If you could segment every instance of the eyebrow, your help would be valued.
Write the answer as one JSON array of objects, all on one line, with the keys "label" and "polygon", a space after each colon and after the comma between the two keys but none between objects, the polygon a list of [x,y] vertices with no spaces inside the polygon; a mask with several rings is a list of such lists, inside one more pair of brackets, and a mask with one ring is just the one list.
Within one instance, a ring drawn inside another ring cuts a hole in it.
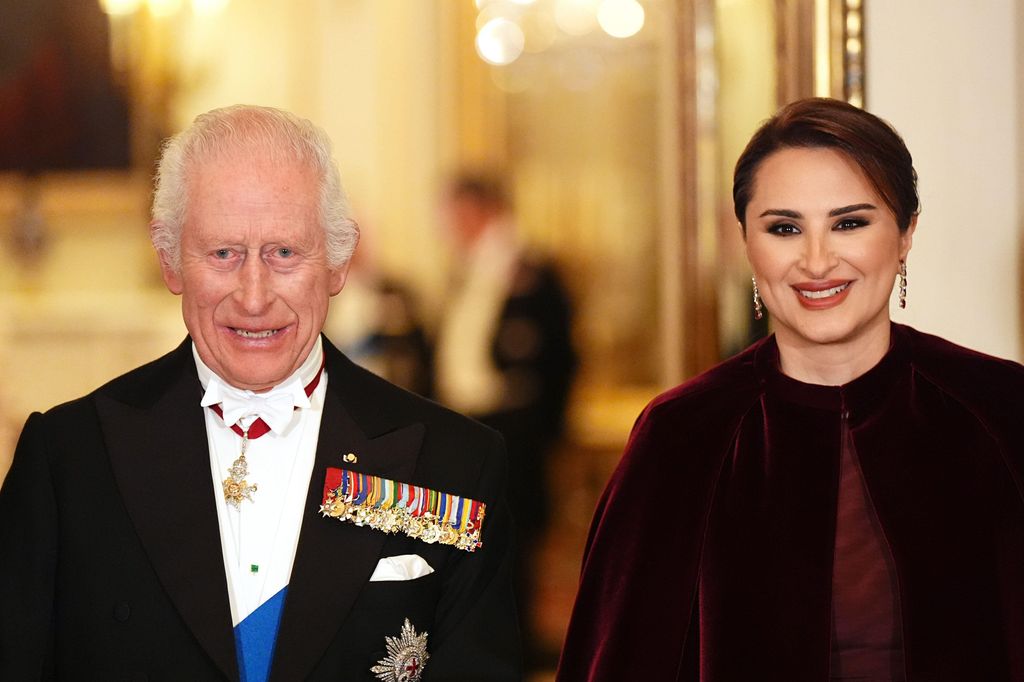
[{"label": "eyebrow", "polygon": [[804,217],[799,212],[787,209],[767,209],[758,217],[777,216],[798,219]]},{"label": "eyebrow", "polygon": [[[861,210],[877,210],[876,206],[869,203],[860,203],[836,208],[829,211],[828,216],[834,217],[850,213]],[[803,218],[803,215],[797,211],[786,209],[767,209],[758,217],[775,216],[786,217],[796,219]]]},{"label": "eyebrow", "polygon": [[878,208],[874,205],[869,203],[859,203],[834,209],[829,212],[829,216],[833,217],[861,210],[874,210]]}]

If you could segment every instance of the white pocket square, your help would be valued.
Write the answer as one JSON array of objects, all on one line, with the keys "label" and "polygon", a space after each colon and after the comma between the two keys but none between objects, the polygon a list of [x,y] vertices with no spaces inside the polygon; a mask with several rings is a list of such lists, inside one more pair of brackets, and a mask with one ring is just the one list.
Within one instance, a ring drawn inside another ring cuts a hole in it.
[{"label": "white pocket square", "polygon": [[391,581],[403,581],[416,579],[433,573],[434,570],[421,556],[414,554],[385,557],[380,559],[369,580],[370,582]]}]

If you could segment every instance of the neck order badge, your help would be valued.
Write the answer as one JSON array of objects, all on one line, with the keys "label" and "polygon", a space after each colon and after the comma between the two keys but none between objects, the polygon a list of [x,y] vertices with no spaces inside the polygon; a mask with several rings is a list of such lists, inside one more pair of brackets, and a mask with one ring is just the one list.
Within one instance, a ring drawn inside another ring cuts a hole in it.
[{"label": "neck order badge", "polygon": [[222,482],[225,500],[238,509],[243,498],[253,502],[253,496],[259,486],[255,484],[248,484],[246,477],[248,473],[248,468],[245,456],[249,439],[247,430],[242,435],[240,456],[236,459],[228,470],[230,476]]},{"label": "neck order badge", "polygon": [[[258,438],[271,431],[270,427],[262,418],[258,418],[244,431],[238,423],[230,425],[231,430],[242,437],[239,456],[228,470],[229,476],[222,483],[225,500],[238,509],[243,499],[254,503],[253,496],[259,487],[254,483],[250,485],[246,479],[248,472],[248,464],[245,457],[249,440]],[[325,362],[322,362],[320,368],[313,379],[304,389],[306,396],[310,396],[319,384],[323,373]],[[210,405],[210,409],[223,419],[223,410],[219,404]]]}]

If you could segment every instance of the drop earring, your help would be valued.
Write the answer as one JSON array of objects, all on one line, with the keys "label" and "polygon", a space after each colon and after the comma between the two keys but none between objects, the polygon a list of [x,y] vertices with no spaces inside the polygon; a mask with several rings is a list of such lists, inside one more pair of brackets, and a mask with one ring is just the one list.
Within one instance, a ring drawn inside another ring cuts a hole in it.
[{"label": "drop earring", "polygon": [[756,280],[757,279],[753,277],[751,278],[753,289],[754,317],[756,321],[763,318],[763,308]]},{"label": "drop earring", "polygon": [[907,282],[907,270],[905,261],[901,259],[898,276],[898,285],[899,289],[898,294],[898,303],[900,309],[906,309]]}]

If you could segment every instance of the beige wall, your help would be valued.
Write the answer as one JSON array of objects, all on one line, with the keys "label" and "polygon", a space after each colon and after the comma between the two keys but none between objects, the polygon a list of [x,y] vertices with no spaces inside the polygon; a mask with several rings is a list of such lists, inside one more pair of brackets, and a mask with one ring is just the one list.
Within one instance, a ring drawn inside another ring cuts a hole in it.
[{"label": "beige wall", "polygon": [[998,356],[1021,359],[1020,299],[1021,145],[1019,130],[1022,108],[1018,71],[1020,67],[1020,3],[1013,0],[963,2],[924,0],[871,0],[866,3],[867,107],[891,122],[904,135],[919,174],[923,209],[909,262],[908,308],[903,312],[893,307],[895,319]]},{"label": "beige wall", "polygon": [[[445,274],[435,198],[441,174],[450,164],[455,134],[444,111],[451,107],[452,85],[442,80],[452,43],[444,29],[456,3],[397,0],[312,0],[290,4],[279,0],[236,0],[217,16],[184,15],[146,26],[153,43],[168,49],[148,63],[151,81],[162,85],[148,99],[170,101],[170,129],[181,130],[200,112],[240,102],[278,106],[306,116],[323,126],[334,140],[336,157],[366,238],[359,252],[377,256],[380,266],[403,277],[428,297],[439,292]],[[44,178],[41,184],[41,208],[48,232],[47,246],[38,260],[20,257],[0,248],[0,310],[11,323],[0,334],[0,478],[6,473],[14,438],[28,413],[79,396],[117,375],[171,349],[185,334],[176,299],[164,290],[147,237],[148,169],[135,175],[103,174]],[[25,193],[16,177],[0,177],[0,229],[19,221]]]},{"label": "beige wall", "polygon": [[450,131],[442,128],[450,118],[440,115],[450,103],[441,100],[449,90],[443,79],[450,46],[444,31],[453,3],[398,0],[314,0],[291,4],[278,0],[250,0],[230,3],[223,15],[192,19],[181,27],[178,41],[184,76],[173,113],[173,128],[182,129],[199,112],[240,102],[282,107],[309,118],[325,128],[335,144],[335,154],[358,220],[365,229],[361,255],[372,255],[382,268],[398,273],[429,296],[443,283],[443,268],[436,267],[444,252],[438,241],[436,191],[452,157]]},{"label": "beige wall", "polygon": [[[44,248],[36,255],[14,252],[12,239],[4,239],[0,251],[0,314],[6,322],[0,329],[0,481],[4,477],[13,450],[14,440],[28,414],[77,397],[131,368],[172,349],[185,335],[177,300],[164,290],[148,238],[145,206],[149,183],[146,177],[99,173],[48,176],[39,185],[37,211],[45,227]],[[25,184],[10,175],[0,177],[0,224],[10,230],[4,236],[9,238],[23,219]]]}]

